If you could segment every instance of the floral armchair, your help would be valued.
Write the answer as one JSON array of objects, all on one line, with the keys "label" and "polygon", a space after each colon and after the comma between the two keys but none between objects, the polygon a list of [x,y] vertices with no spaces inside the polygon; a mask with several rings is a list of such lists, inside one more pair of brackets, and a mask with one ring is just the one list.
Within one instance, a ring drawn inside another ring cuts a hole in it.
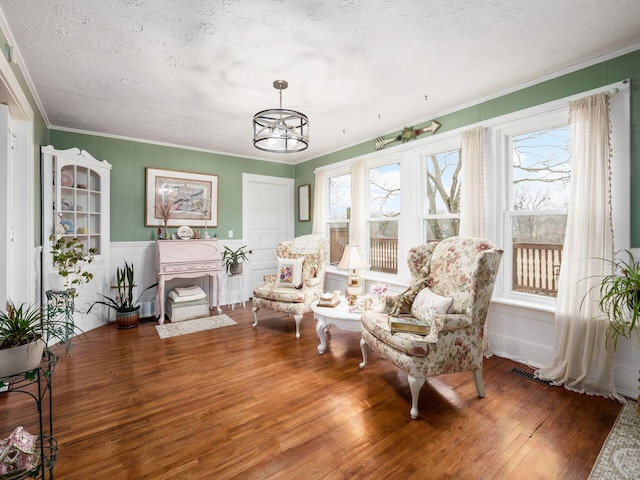
[{"label": "floral armchair", "polygon": [[[417,418],[419,393],[427,377],[457,372],[472,371],[479,397],[485,397],[482,375],[484,327],[501,258],[503,252],[486,240],[475,238],[451,237],[441,241],[413,247],[409,251],[407,260],[412,276],[410,287],[399,296],[387,297],[383,313],[368,311],[362,314],[361,333],[361,346],[363,357],[360,369],[367,365],[367,348],[371,349],[407,373],[412,400],[410,414],[412,419]],[[389,321],[390,315],[408,314],[421,319],[429,326],[426,335],[411,333],[392,333]]]},{"label": "floral armchair", "polygon": [[311,311],[311,303],[319,299],[323,292],[328,248],[328,239],[313,235],[307,235],[291,240],[282,242],[277,246],[278,268],[278,273],[264,276],[264,285],[254,288],[253,293],[253,308],[254,322],[252,326],[256,328],[258,324],[258,310],[265,309],[281,312],[294,316],[296,327],[296,338],[300,338],[300,324],[304,314]]}]

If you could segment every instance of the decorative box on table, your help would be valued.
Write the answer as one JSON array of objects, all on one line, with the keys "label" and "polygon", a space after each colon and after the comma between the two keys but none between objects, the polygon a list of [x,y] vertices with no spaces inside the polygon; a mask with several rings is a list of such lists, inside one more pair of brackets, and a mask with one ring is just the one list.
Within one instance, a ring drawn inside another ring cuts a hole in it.
[{"label": "decorative box on table", "polygon": [[167,313],[168,317],[171,322],[176,322],[209,316],[209,309],[208,298],[206,298],[191,301],[181,302],[174,302],[172,298],[167,299]]}]

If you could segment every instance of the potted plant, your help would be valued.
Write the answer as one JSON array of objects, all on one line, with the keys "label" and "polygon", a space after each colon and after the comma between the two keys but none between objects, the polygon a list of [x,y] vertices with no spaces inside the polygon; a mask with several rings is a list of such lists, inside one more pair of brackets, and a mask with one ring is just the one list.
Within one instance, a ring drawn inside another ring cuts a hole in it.
[{"label": "potted plant", "polygon": [[599,283],[600,295],[599,306],[601,310],[607,317],[609,324],[607,331],[607,338],[613,342],[615,350],[619,336],[630,338],[634,332],[640,337],[640,329],[637,329],[640,312],[640,261],[635,260],[632,253],[628,250],[624,250],[628,259],[621,258],[619,253],[616,259],[612,261],[613,273],[603,277]]},{"label": "potted plant", "polygon": [[87,314],[97,304],[106,306],[114,310],[116,314],[116,325],[121,329],[137,327],[140,317],[139,308],[140,310],[139,300],[146,291],[156,286],[157,282],[147,287],[134,299],[135,278],[134,271],[134,266],[125,261],[123,268],[118,267],[116,271],[116,281],[117,295],[112,298],[101,294],[102,300],[95,301],[89,308]]},{"label": "potted plant", "polygon": [[[84,283],[87,283],[93,279],[93,273],[84,270],[84,265],[92,263],[95,258],[96,249],[92,248],[86,249],[83,243],[77,238],[66,239],[65,237],[61,237],[56,240],[53,234],[48,238],[52,243],[51,252],[54,266],[57,270],[57,276],[62,279],[62,288],[67,289],[79,286]],[[54,289],[60,289],[60,286],[54,286]]]},{"label": "potted plant", "polygon": [[242,273],[242,261],[248,261],[247,255],[248,251],[246,250],[247,246],[246,245],[238,248],[239,249],[234,250],[226,246],[223,252],[223,264],[228,274],[234,275],[238,275]]},{"label": "potted plant", "polygon": [[0,377],[5,377],[35,369],[39,365],[46,342],[52,339],[56,339],[63,343],[68,353],[72,345],[69,338],[76,330],[75,325],[63,316],[48,318],[41,308],[34,305],[21,304],[17,306],[12,301],[7,301],[5,312],[0,311]]},{"label": "potted plant", "polygon": [[[607,342],[611,341],[615,350],[620,336],[631,338],[634,333],[640,341],[640,330],[638,320],[640,316],[640,261],[634,259],[633,255],[628,249],[617,253],[617,258],[612,261],[613,273],[603,277],[595,287],[599,287],[600,298],[599,303],[599,308],[607,317],[609,324],[607,331]],[[626,255],[627,259],[619,257],[623,251]],[[640,402],[637,410],[640,414]]]}]

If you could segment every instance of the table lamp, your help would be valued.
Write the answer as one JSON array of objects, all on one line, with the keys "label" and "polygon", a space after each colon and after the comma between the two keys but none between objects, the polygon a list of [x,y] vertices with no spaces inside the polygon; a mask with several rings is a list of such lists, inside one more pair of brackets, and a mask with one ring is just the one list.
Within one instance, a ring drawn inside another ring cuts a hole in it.
[{"label": "table lamp", "polygon": [[349,306],[355,306],[358,295],[362,293],[362,287],[357,270],[369,268],[370,265],[365,261],[359,245],[346,245],[343,255],[338,265],[337,269],[349,270],[351,271],[348,278],[346,292],[346,296]]}]

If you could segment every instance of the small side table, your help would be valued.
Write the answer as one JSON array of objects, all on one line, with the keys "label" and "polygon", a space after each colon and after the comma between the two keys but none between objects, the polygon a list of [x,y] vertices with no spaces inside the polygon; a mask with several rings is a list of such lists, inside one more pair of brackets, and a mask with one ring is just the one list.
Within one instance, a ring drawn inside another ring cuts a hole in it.
[{"label": "small side table", "polygon": [[234,310],[236,304],[242,304],[243,308],[245,307],[244,294],[244,276],[240,274],[241,275],[228,275],[227,280],[227,295],[228,303],[232,310]]},{"label": "small side table", "polygon": [[343,330],[350,331],[360,331],[361,319],[360,313],[351,312],[346,298],[341,295],[339,304],[334,307],[318,307],[318,301],[315,301],[310,305],[317,323],[316,329],[320,342],[318,349],[319,354],[324,354],[326,347],[326,333],[330,328],[332,324]]},{"label": "small side table", "polygon": [[64,327],[58,327],[62,330],[57,332],[67,350],[73,347],[72,338],[75,332],[75,324],[74,319],[76,290],[72,288],[65,290],[46,290],[47,304],[47,318],[49,322],[55,319],[64,317]]}]

